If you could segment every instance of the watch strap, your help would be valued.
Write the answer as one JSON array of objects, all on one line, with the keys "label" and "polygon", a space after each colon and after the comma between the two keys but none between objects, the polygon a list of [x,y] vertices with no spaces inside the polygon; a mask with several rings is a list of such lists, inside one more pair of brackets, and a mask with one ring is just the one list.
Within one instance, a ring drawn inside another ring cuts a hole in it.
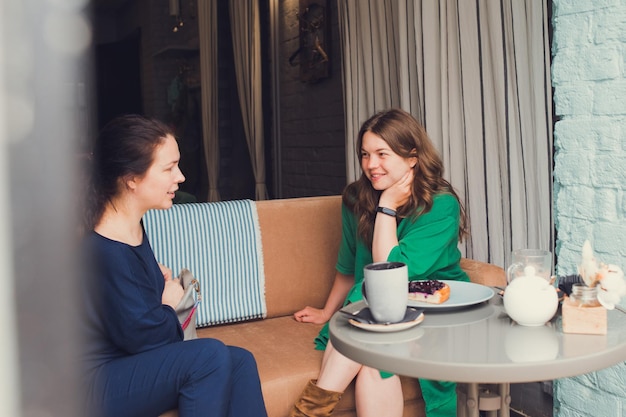
[{"label": "watch strap", "polygon": [[376,208],[376,212],[378,213],[382,213],[389,216],[393,217],[397,217],[397,212],[391,209],[384,207],[377,206]]}]

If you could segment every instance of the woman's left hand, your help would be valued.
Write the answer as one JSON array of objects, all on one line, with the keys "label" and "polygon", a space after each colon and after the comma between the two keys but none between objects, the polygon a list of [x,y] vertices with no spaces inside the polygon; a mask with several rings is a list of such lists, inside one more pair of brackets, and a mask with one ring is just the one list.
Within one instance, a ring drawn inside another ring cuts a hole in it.
[{"label": "woman's left hand", "polygon": [[[386,261],[392,249],[399,244],[397,234],[397,219],[386,215],[377,213],[374,225],[374,229],[372,241],[372,256],[373,262],[379,262]],[[384,190],[379,199],[379,206],[395,210],[407,203],[411,195],[411,190],[414,177],[413,171],[409,170],[402,178],[388,188]]]},{"label": "woman's left hand", "polygon": [[411,191],[414,178],[414,174],[413,170],[409,170],[402,178],[388,188],[384,190],[379,199],[379,206],[391,208],[391,209],[395,210],[408,202],[411,195]]}]

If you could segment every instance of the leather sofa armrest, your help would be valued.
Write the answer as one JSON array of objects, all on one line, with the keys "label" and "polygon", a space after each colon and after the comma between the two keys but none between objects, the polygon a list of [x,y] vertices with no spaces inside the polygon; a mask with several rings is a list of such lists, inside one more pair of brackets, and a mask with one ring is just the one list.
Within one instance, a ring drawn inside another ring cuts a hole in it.
[{"label": "leather sofa armrest", "polygon": [[506,286],[507,283],[505,270],[501,267],[496,265],[484,262],[466,258],[462,258],[460,262],[460,266],[468,275],[471,282],[477,283],[488,286]]}]

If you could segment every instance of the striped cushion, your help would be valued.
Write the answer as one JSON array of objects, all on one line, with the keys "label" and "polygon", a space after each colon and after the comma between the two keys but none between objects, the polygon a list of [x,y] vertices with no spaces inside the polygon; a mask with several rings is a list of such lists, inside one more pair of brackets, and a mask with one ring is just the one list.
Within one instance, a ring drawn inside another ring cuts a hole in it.
[{"label": "striped cushion", "polygon": [[266,309],[264,291],[264,276],[262,250],[256,204],[248,199],[214,203],[201,203],[175,204],[170,210],[152,210],[146,213],[143,219],[144,226],[156,257],[159,262],[171,268],[175,276],[181,268],[188,268],[200,282],[202,297],[198,310],[198,327],[266,317]]}]

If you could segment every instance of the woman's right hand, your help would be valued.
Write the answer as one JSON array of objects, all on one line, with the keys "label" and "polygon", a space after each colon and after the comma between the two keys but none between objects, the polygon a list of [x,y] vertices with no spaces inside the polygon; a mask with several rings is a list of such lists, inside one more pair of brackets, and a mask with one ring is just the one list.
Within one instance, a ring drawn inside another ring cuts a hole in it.
[{"label": "woman's right hand", "polygon": [[321,324],[326,323],[330,318],[333,314],[328,314],[322,309],[321,309],[308,306],[294,314],[295,320],[299,322]]},{"label": "woman's right hand", "polygon": [[184,290],[178,279],[169,278],[165,275],[165,284],[164,289],[162,295],[162,304],[175,308],[178,304],[182,298],[184,294]]},{"label": "woman's right hand", "polygon": [[323,324],[329,321],[332,316],[343,304],[343,302],[354,282],[354,275],[346,275],[337,271],[333,283],[330,293],[323,309],[307,306],[303,309],[294,313],[294,319],[299,322],[308,323]]}]

